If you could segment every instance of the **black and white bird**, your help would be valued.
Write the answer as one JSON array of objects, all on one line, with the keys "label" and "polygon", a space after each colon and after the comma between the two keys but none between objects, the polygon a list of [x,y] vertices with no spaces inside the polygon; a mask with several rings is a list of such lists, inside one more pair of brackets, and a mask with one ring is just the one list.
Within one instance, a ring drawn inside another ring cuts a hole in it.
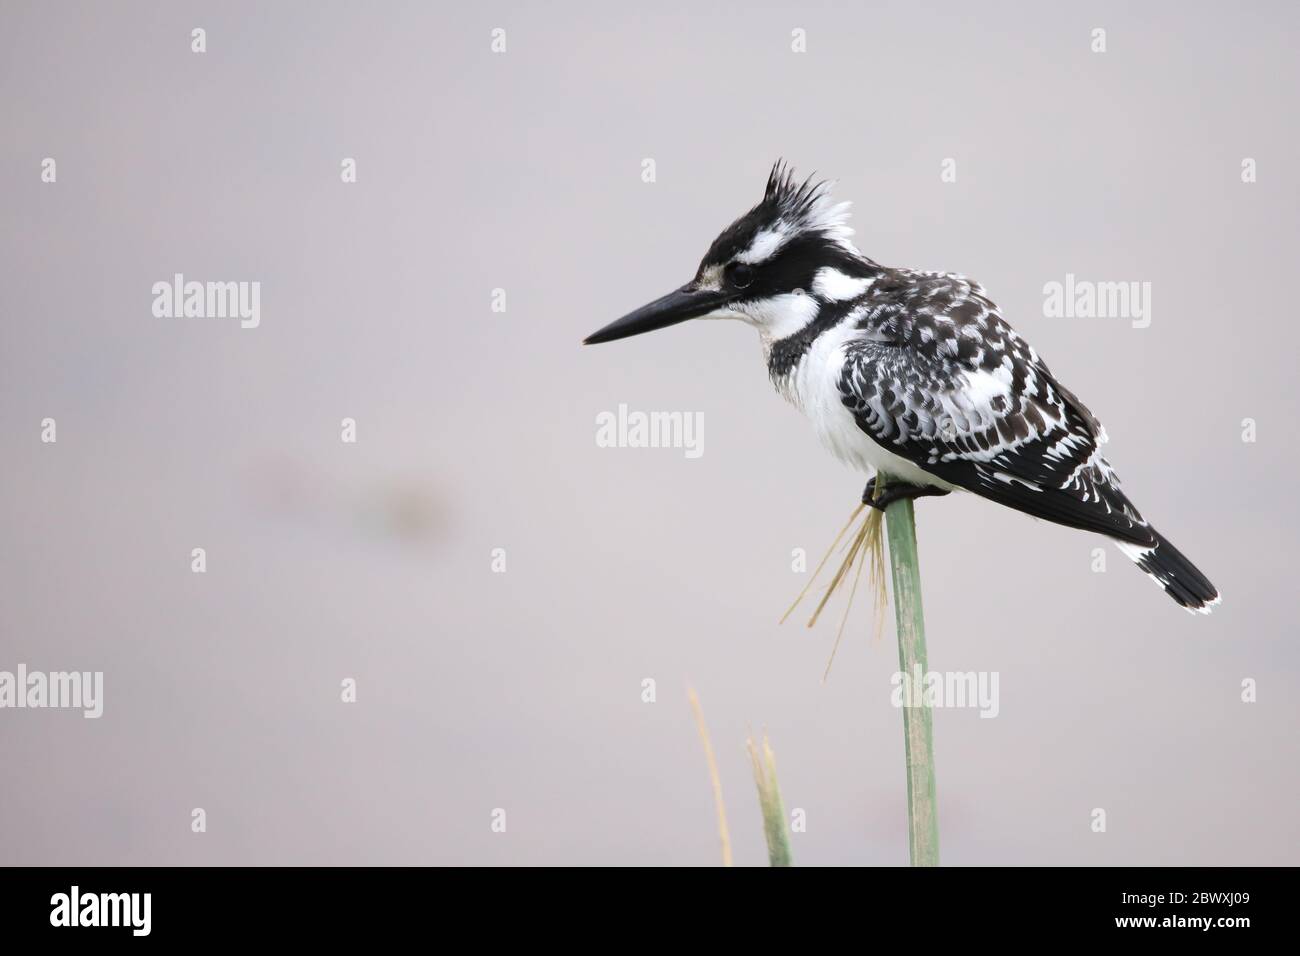
[{"label": "black and white bird", "polygon": [[874,476],[862,499],[882,509],[892,501],[964,490],[1047,521],[1106,535],[1183,608],[1205,614],[1221,600],[1217,589],[1191,562],[1145,520],[1122,491],[1117,476],[1100,451],[1108,436],[1097,419],[1051,372],[1033,348],[1010,327],[980,285],[963,275],[884,267],[858,252],[848,225],[849,203],[835,203],[826,183],[798,182],[780,161],[771,171],[763,200],[714,239],[691,282],[589,335],[585,344],[609,342],[697,318],[736,318],[757,328],[771,378],[778,391],[810,419],[822,443],[839,458],[866,473],[884,475],[882,494],[873,500]]}]

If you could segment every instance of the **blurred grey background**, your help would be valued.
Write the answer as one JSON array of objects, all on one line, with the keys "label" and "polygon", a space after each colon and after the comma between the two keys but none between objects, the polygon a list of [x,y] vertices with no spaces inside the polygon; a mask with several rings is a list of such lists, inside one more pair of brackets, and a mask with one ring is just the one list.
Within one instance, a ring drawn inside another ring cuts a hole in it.
[{"label": "blurred grey background", "polygon": [[[0,5],[0,310],[0,669],[103,670],[105,713],[0,710],[0,864],[715,864],[719,854],[708,778],[685,691],[697,687],[717,750],[738,864],[766,862],[744,741],[749,726],[771,733],[787,807],[806,811],[796,864],[899,864],[907,861],[901,717],[888,700],[897,651],[860,601],[828,683],[821,683],[840,604],[812,631],[776,620],[807,577],[790,569],[795,547],[816,560],[857,500],[863,481],[821,451],[808,425],[771,390],[752,329],[695,322],[635,341],[582,350],[582,335],[689,278],[714,234],[757,200],[774,158],[838,179],[864,252],[883,263],[972,274],[1111,433],[1110,456],[1135,501],[1224,591],[1220,612],[1197,619],[1178,609],[1109,545],[1105,574],[1090,570],[1098,540],[955,496],[918,505],[931,667],[1000,673],[1000,716],[948,709],[935,715],[943,856],[948,864],[1297,864],[1299,652],[1295,632],[1296,321],[1290,292],[1297,257],[1296,8],[1292,4],[1025,4],[656,3],[621,12],[605,4],[38,4]],[[151,285],[180,271],[189,279],[262,282],[261,324],[153,317]],[[1152,282],[1152,321],[1043,318],[1044,283],[1079,279]],[[704,413],[704,452],[596,447],[595,416],[628,408]],[[207,574],[190,573],[193,547],[207,549]],[[57,419],[57,445],[39,441],[43,418]],[[57,183],[41,183],[42,158],[57,159]],[[358,442],[340,441],[342,418],[357,419]],[[343,158],[356,158],[358,182],[341,183]],[[340,702],[343,679],[357,680],[357,703]],[[194,27],[206,29],[207,53],[190,52]],[[1241,182],[1242,159],[1257,161],[1258,182]],[[491,832],[492,809],[507,810],[507,832]],[[1089,829],[1096,807],[1107,809],[1107,833]]]}]

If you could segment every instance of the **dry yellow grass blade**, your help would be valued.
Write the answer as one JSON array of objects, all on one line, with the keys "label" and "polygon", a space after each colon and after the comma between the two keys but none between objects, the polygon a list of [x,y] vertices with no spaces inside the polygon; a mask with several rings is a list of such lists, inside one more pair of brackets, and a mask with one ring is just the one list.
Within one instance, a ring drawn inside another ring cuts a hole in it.
[{"label": "dry yellow grass blade", "polygon": [[879,522],[878,517],[880,513],[873,508],[864,520],[860,529],[853,539],[847,555],[836,572],[808,623],[808,627],[813,627],[832,595],[836,592],[847,573],[851,568],[867,536],[869,529],[874,525],[878,528]]},{"label": "dry yellow grass blade", "polygon": [[[857,564],[857,568],[850,591],[832,649],[825,668],[822,679],[823,684],[828,678],[831,668],[842,639],[845,626],[847,622],[851,608],[853,604],[863,567],[866,563],[865,551]],[[865,537],[867,533],[867,524],[871,521],[869,516],[859,536],[860,539]]]},{"label": "dry yellow grass blade", "polygon": [[831,544],[823,558],[810,578],[807,584],[781,618],[779,623],[783,624],[814,585],[834,550],[859,514],[867,506],[861,503],[854,511],[844,526]]},{"label": "dry yellow grass blade", "polygon": [[874,616],[873,639],[880,640],[883,634],[889,597],[885,571],[883,517],[879,511],[873,511],[874,527],[868,529],[857,574],[846,605],[832,653],[822,680],[827,678],[853,604],[857,585],[863,567],[870,559],[870,570],[868,574],[868,585],[873,591]]},{"label": "dry yellow grass blade", "polygon": [[[874,637],[878,640],[883,632],[888,596],[885,571],[883,514],[877,509],[871,508],[847,546],[847,552],[806,626],[813,627],[832,596],[838,591],[856,562],[857,568],[833,647],[823,677],[823,682],[829,674],[853,604],[864,565],[870,562],[868,582],[874,593],[875,615]],[[783,623],[813,587],[834,551],[866,506],[860,503],[835,539],[805,587],[782,618]],[[875,490],[877,497],[885,483],[878,477]]]},{"label": "dry yellow grass blade", "polygon": [[722,856],[722,866],[727,867],[733,866],[732,851],[719,771],[698,696],[693,688],[688,687],[688,696],[694,715],[698,731],[704,747],[718,819]]}]

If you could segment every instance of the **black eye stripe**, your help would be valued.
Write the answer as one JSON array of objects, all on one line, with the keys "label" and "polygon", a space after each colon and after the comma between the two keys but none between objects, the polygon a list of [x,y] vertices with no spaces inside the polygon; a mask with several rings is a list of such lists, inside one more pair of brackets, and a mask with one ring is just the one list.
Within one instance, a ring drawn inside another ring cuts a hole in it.
[{"label": "black eye stripe", "polygon": [[835,268],[857,278],[867,271],[879,271],[874,264],[867,270],[864,261],[819,233],[794,236],[758,265],[736,261],[734,252],[731,258],[715,258],[707,255],[700,270],[722,269],[721,280],[724,286],[733,291],[748,290],[752,285],[757,291],[753,294],[773,295],[798,289],[811,290],[818,271],[825,267]]}]

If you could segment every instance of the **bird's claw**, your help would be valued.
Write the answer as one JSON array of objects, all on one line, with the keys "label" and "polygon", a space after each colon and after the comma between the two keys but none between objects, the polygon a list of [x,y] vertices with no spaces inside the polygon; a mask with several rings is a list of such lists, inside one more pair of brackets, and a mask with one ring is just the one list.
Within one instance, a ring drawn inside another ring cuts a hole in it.
[{"label": "bird's claw", "polygon": [[862,503],[884,512],[889,505],[897,500],[912,499],[927,496],[940,496],[948,494],[949,491],[932,486],[920,485],[894,480],[887,482],[877,498],[875,494],[876,478],[873,476],[867,483],[862,496]]}]

